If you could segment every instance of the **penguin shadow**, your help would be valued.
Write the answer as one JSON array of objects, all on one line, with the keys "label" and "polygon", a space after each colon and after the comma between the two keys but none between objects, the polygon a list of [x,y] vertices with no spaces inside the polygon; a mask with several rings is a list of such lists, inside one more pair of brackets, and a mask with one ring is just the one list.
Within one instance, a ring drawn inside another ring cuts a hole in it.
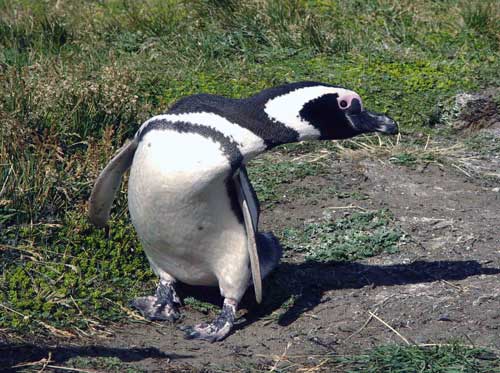
[{"label": "penguin shadow", "polygon": [[31,366],[29,362],[37,362],[50,356],[50,365],[58,365],[72,358],[76,358],[97,357],[101,358],[112,357],[117,358],[123,362],[129,362],[140,361],[147,358],[179,360],[193,357],[190,355],[182,355],[165,353],[156,348],[151,347],[145,348],[118,348],[95,345],[83,346],[44,346],[32,344],[4,344],[0,343],[0,372],[14,372],[21,371]]},{"label": "penguin shadow", "polygon": [[243,300],[242,307],[249,310],[242,321],[235,326],[235,330],[243,328],[260,319],[268,317],[273,314],[278,314],[277,321],[280,326],[288,326],[298,319],[300,315],[313,309],[319,304],[332,299],[323,297],[324,293],[331,290],[354,289],[359,289],[365,286],[390,286],[427,283],[443,280],[461,280],[471,276],[500,274],[500,268],[488,268],[473,260],[461,261],[445,261],[417,261],[408,264],[380,265],[370,265],[358,263],[321,263],[317,262],[291,263],[284,262],[264,281],[263,304],[257,305],[253,297],[253,291],[248,291]]},{"label": "penguin shadow", "polygon": [[[286,326],[291,324],[303,314],[312,310],[318,305],[332,299],[323,297],[325,292],[332,290],[355,289],[360,289],[366,286],[393,286],[434,282],[444,280],[461,280],[471,276],[482,275],[495,275],[500,274],[500,268],[483,267],[479,262],[473,260],[461,261],[417,261],[407,264],[381,265],[370,265],[353,262],[349,263],[330,262],[326,263],[314,262],[293,263],[283,262],[263,281],[263,303],[257,305],[252,287],[248,290],[240,303],[240,309],[247,309],[246,313],[237,320],[231,334],[250,325],[260,319],[277,316],[277,323],[281,326]],[[181,298],[189,297],[221,307],[223,302],[217,287],[202,287],[179,284],[178,291]]]}]

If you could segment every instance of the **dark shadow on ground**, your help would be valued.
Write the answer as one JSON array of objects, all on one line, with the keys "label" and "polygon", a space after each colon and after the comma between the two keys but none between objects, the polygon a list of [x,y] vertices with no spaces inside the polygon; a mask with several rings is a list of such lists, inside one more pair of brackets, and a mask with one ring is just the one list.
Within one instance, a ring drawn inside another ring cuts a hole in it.
[{"label": "dark shadow on ground", "polygon": [[[245,308],[249,310],[245,317],[240,319],[235,326],[234,330],[242,329],[257,320],[270,314],[281,307],[291,297],[295,298],[293,306],[282,314],[278,320],[278,324],[284,326],[291,324],[302,314],[311,310],[321,302],[325,302],[329,299],[323,299],[323,294],[329,290],[352,289],[358,289],[367,286],[392,286],[433,282],[444,280],[461,280],[471,276],[500,274],[500,268],[483,267],[478,261],[417,261],[407,264],[399,264],[383,266],[354,263],[323,263],[315,262],[289,263],[283,262],[263,283],[263,303],[259,305],[255,301],[253,290],[248,291],[240,304],[240,308]],[[212,303],[221,306],[223,301],[218,288],[196,287],[179,284],[178,290],[181,297],[192,296],[199,300]]]},{"label": "dark shadow on ground", "polygon": [[78,357],[115,357],[124,362],[130,362],[139,361],[148,358],[166,358],[174,360],[192,357],[188,355],[181,355],[165,353],[155,348],[113,348],[95,345],[89,346],[45,346],[29,344],[0,344],[0,372],[14,372],[18,370],[14,366],[29,362],[36,362],[48,357],[51,353],[51,365],[57,365],[71,358]]},{"label": "dark shadow on ground", "polygon": [[283,313],[278,320],[279,325],[285,326],[291,324],[302,314],[311,310],[321,302],[329,301],[322,296],[326,291],[338,289],[357,289],[367,286],[391,286],[424,283],[446,280],[461,280],[471,276],[500,274],[500,268],[494,268],[484,267],[476,261],[416,261],[412,263],[382,266],[356,263],[320,263],[316,262],[296,263],[281,263],[279,267],[264,283],[264,303],[258,306],[253,300],[253,292],[249,292],[244,299],[243,306],[247,305],[252,311],[247,314],[246,320],[238,324],[237,329],[242,328],[258,319],[271,313],[282,306],[292,295],[295,299],[292,307]]}]

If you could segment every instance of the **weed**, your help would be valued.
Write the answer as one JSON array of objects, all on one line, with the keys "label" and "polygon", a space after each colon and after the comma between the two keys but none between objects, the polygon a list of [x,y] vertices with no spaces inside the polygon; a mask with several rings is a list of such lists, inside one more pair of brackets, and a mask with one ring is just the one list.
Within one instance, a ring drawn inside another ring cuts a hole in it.
[{"label": "weed", "polygon": [[432,163],[437,161],[436,155],[430,152],[414,153],[410,153],[404,152],[396,154],[389,158],[389,161],[394,164],[411,167],[417,164],[421,164]]},{"label": "weed", "polygon": [[417,158],[414,154],[406,153],[399,153],[401,154],[397,154],[390,158],[390,161],[395,164],[402,165],[413,165],[417,162]]},{"label": "weed", "polygon": [[138,294],[153,289],[153,275],[145,258],[139,247],[132,227],[123,221],[113,221],[109,237],[105,236],[104,232],[92,229],[84,217],[72,216],[64,220],[63,224],[47,224],[36,226],[24,226],[2,232],[6,241],[11,244],[0,246],[2,258],[0,285],[0,301],[2,308],[0,319],[0,326],[33,331],[35,327],[41,333],[40,325],[64,335],[64,328],[84,328],[90,332],[101,324],[96,320],[120,320],[126,306],[126,302]]},{"label": "weed", "polygon": [[373,372],[385,371],[398,372],[408,372],[417,371],[438,373],[439,372],[492,372],[500,368],[500,360],[492,353],[482,349],[465,347],[458,344],[452,344],[454,345],[421,347],[415,346],[399,346],[391,345],[378,347],[370,351],[366,354],[338,359],[342,362],[348,365],[352,371]]},{"label": "weed", "polygon": [[261,203],[266,205],[269,208],[283,200],[283,195],[287,193],[280,187],[289,185],[292,182],[298,181],[308,176],[315,176],[326,173],[328,168],[324,163],[303,161],[299,162],[291,160],[288,156],[282,157],[286,159],[279,161],[275,160],[271,161],[272,155],[264,155],[250,163],[248,170],[250,178]]},{"label": "weed", "polygon": [[334,187],[330,187],[326,192],[335,196],[340,199],[346,199],[348,198],[359,201],[369,199],[369,196],[367,194],[357,191],[352,191],[348,192],[344,191],[339,191]]},{"label": "weed", "polygon": [[389,253],[397,252],[397,244],[403,234],[399,229],[389,227],[391,220],[390,214],[386,211],[381,210],[376,212],[357,212],[347,217],[335,220],[325,219],[318,222],[306,223],[302,229],[293,228],[285,229],[281,234],[282,244],[286,249],[304,253],[307,260],[326,262],[334,261],[338,262],[351,261],[370,257],[384,252]]},{"label": "weed", "polygon": [[497,354],[485,349],[472,347],[456,343],[442,345],[412,346],[388,345],[381,346],[365,351],[360,351],[359,355],[339,356],[334,353],[315,356],[309,356],[308,361],[289,355],[284,355],[280,362],[272,361],[267,364],[261,362],[259,366],[252,364],[252,369],[260,371],[268,370],[272,367],[285,371],[293,367],[295,370],[306,371],[362,372],[418,372],[441,373],[461,372],[474,373],[498,372],[500,365],[500,360]]},{"label": "weed", "polygon": [[[292,309],[296,303],[299,296],[294,294],[293,293],[290,297],[282,302],[278,309],[263,318],[266,324],[272,322],[279,322],[281,318],[283,318],[286,314],[286,313]],[[275,300],[266,300],[264,303],[264,307],[271,306],[275,304]]]},{"label": "weed", "polygon": [[191,309],[195,310],[204,314],[212,314],[216,313],[220,311],[220,308],[210,303],[204,302],[196,299],[192,297],[188,297],[183,300],[183,301],[185,305]]},{"label": "weed", "polygon": [[498,50],[498,43],[500,42],[500,38],[498,34],[498,30],[500,25],[500,13],[498,9],[498,5],[495,1],[491,1],[476,2],[467,2],[461,12],[461,15],[466,26],[478,34],[484,36],[489,39],[493,48]]},{"label": "weed", "polygon": [[128,365],[118,358],[114,357],[95,357],[91,358],[87,357],[76,357],[68,360],[66,365],[69,365],[68,370],[73,370],[70,368],[75,368],[75,370],[86,369],[99,369],[99,371],[113,372],[120,373],[141,373],[146,371]]},{"label": "weed", "polygon": [[474,151],[482,155],[500,154],[500,137],[485,133],[480,133],[473,136],[467,138],[464,142],[465,146],[469,149]]}]

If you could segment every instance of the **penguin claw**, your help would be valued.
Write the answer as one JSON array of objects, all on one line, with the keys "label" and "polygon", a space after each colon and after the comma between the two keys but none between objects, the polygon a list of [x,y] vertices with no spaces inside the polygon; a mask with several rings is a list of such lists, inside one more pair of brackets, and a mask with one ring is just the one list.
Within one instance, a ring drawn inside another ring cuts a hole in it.
[{"label": "penguin claw", "polygon": [[210,342],[214,342],[223,340],[229,334],[232,325],[225,325],[225,327],[218,329],[214,322],[211,324],[201,324],[194,326],[187,326],[180,328],[184,333],[184,338],[189,340],[194,339],[204,340]]},{"label": "penguin claw", "polygon": [[226,298],[221,312],[212,323],[201,323],[194,326],[184,326],[179,328],[184,332],[184,339],[196,339],[205,340],[210,342],[221,341],[229,335],[235,321],[237,303],[234,301]]},{"label": "penguin claw", "polygon": [[[195,330],[194,327],[190,326],[187,326],[180,329],[184,332],[184,338],[189,340],[192,339],[202,339],[200,333]],[[211,342],[212,342],[212,340],[208,340]]]},{"label": "penguin claw", "polygon": [[160,279],[155,296],[138,297],[131,302],[132,307],[136,308],[144,317],[152,321],[167,321],[174,322],[180,318],[180,315],[175,304],[180,304],[180,301],[176,293],[172,282],[168,282]]},{"label": "penguin claw", "polygon": [[167,321],[174,322],[178,320],[181,316],[174,305],[166,303],[159,302],[158,298],[154,296],[148,296],[144,297],[140,297],[136,298],[131,302],[131,306],[138,310],[141,314],[144,317],[151,321]]}]

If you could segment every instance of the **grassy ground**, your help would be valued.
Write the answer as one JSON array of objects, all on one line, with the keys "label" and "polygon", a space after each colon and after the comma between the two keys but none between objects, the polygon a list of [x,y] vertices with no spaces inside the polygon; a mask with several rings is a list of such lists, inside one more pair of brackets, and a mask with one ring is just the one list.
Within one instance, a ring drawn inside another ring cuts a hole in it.
[{"label": "grassy ground", "polygon": [[[325,355],[320,364],[303,369],[303,371],[354,372],[421,372],[444,373],[459,372],[482,373],[489,373],[494,371],[495,367],[500,368],[491,361],[496,357],[487,351],[475,348],[465,348],[455,343],[448,346],[406,347],[391,345],[376,348],[368,353],[352,356],[345,356]],[[106,358],[101,357],[92,359],[77,357],[69,359],[64,367],[67,370],[73,369],[84,372],[100,371],[122,373],[144,373],[148,371],[142,369],[129,366],[116,357]],[[273,371],[273,366],[258,365],[250,366],[247,365],[240,370],[250,372]],[[278,370],[274,365],[274,371],[283,372],[293,370],[298,366],[292,361],[285,361]],[[32,367],[25,367],[21,371],[25,373],[38,372],[42,364],[38,364]],[[57,365],[47,364],[47,368],[57,370]],[[185,372],[199,372],[186,367]],[[173,369],[165,372],[176,372],[181,370]],[[227,370],[220,370],[221,373]]]},{"label": "grassy ground", "polygon": [[[107,323],[127,316],[129,299],[154,287],[154,279],[127,217],[124,189],[118,197],[109,234],[91,227],[86,219],[86,204],[92,183],[115,149],[138,128],[143,120],[164,110],[183,95],[201,92],[243,97],[271,85],[300,80],[317,80],[346,86],[360,92],[368,108],[389,113],[400,122],[403,134],[433,133],[430,125],[435,106],[459,92],[500,85],[499,44],[500,15],[495,1],[429,0],[406,1],[386,0],[348,1],[261,1],[239,2],[235,0],[56,1],[0,0],[0,329],[11,335],[49,334],[61,336],[95,334]],[[340,243],[331,228],[340,224],[352,238],[381,241],[381,250],[391,250],[400,233],[385,225],[386,215],[353,217],[373,223],[374,233],[370,236],[356,228],[356,221],[322,222],[307,226],[300,239],[285,231],[289,238],[314,242]],[[276,189],[289,180],[323,172],[321,162],[280,164],[275,171],[266,162],[257,160],[250,171],[264,205],[270,208],[280,199]],[[394,154],[391,162],[410,165],[423,161],[434,161],[413,148]],[[355,260],[365,253],[325,253],[306,248],[310,260]],[[275,154],[299,154],[316,145],[279,148]],[[356,361],[371,365],[371,358],[358,357]],[[332,145],[326,148],[334,153],[340,149]],[[482,147],[479,139],[470,146]],[[265,178],[272,171],[277,177]]]}]

